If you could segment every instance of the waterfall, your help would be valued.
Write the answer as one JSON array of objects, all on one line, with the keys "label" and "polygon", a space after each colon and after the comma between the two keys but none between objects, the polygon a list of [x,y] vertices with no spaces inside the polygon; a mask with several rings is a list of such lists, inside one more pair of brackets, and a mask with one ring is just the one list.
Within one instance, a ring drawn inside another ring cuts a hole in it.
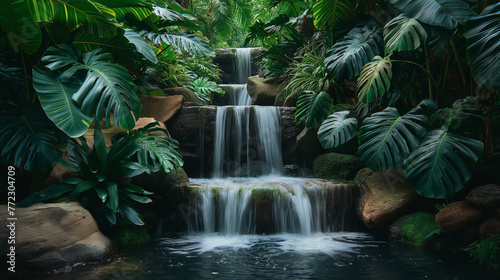
[{"label": "waterfall", "polygon": [[248,77],[250,77],[252,73],[251,60],[251,54],[252,48],[237,48],[236,50],[235,73],[235,83],[240,84],[246,84],[247,82]]},{"label": "waterfall", "polygon": [[276,107],[258,107],[254,107],[256,128],[259,142],[259,156],[262,163],[262,171],[263,175],[281,175],[283,167],[281,141],[281,137],[280,120],[281,118],[279,109]]},{"label": "waterfall", "polygon": [[229,98],[229,100],[230,104],[238,106],[248,106],[252,104],[252,101],[249,95],[248,96],[247,85],[245,84],[233,84],[235,85],[230,85]]}]

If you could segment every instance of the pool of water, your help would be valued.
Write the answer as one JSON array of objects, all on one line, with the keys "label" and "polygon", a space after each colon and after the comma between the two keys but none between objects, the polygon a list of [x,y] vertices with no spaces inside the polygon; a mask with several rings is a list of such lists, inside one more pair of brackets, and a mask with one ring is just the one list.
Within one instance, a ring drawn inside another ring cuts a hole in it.
[{"label": "pool of water", "polygon": [[342,232],[340,233],[318,233],[307,236],[292,234],[266,235],[237,235],[227,236],[215,234],[185,235],[172,234],[154,240],[148,244],[127,249],[112,261],[102,264],[89,264],[77,266],[55,274],[30,276],[31,279],[146,279],[150,280],[163,279],[378,279],[396,279],[400,280],[425,279],[499,279],[497,275],[485,271],[480,267],[470,262],[462,255],[442,255],[419,249],[376,240],[370,234]]}]

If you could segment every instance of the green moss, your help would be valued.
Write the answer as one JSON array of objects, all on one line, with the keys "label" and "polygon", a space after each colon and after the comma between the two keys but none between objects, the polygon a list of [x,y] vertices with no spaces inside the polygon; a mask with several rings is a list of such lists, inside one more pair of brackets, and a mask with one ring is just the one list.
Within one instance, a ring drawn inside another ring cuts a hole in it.
[{"label": "green moss", "polygon": [[403,241],[409,244],[416,246],[422,246],[429,237],[435,233],[439,233],[440,231],[435,221],[435,217],[433,214],[421,212],[417,212],[412,214],[405,219],[401,224],[402,236]]},{"label": "green moss", "polygon": [[313,169],[313,175],[315,178],[319,178],[337,180],[353,180],[359,170],[365,167],[359,156],[352,155],[336,153],[330,153],[319,156],[314,160]]}]

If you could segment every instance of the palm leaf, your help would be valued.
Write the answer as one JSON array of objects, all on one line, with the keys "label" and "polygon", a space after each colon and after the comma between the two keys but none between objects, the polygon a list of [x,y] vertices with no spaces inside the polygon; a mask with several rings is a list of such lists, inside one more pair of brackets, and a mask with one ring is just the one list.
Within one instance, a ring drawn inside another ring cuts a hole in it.
[{"label": "palm leaf", "polygon": [[134,31],[130,29],[125,29],[125,33],[124,35],[128,40],[129,42],[135,46],[138,52],[142,54],[149,60],[154,63],[158,63],[158,60],[155,53],[138,34]]},{"label": "palm leaf", "polygon": [[427,117],[424,112],[425,102],[421,104],[401,117],[396,108],[389,107],[380,112],[374,114],[364,120],[359,133],[359,147],[358,151],[361,156],[362,161],[371,169],[375,171],[385,170],[389,170],[400,167],[405,159],[419,146],[420,141],[425,135],[427,131]]},{"label": "palm leaf", "polygon": [[177,52],[181,54],[185,51],[191,55],[200,55],[213,56],[214,52],[211,50],[206,41],[200,38],[193,34],[182,33],[182,34],[161,33],[157,33],[146,31],[140,31],[139,35],[147,38],[157,44],[165,43],[166,44],[173,47]]},{"label": "palm leaf", "polygon": [[333,105],[333,99],[325,92],[317,93],[313,91],[303,91],[299,96],[297,103],[297,108],[295,116],[295,122],[297,125],[304,120],[306,121],[306,127],[311,128],[319,126],[328,116]]},{"label": "palm leaf", "polygon": [[118,1],[114,0],[98,0],[99,3],[107,7],[112,9],[115,13],[117,19],[125,17],[127,15],[133,15],[136,19],[140,21],[148,17],[152,14],[150,10],[145,6],[145,2],[142,0],[122,0]]},{"label": "palm leaf", "polygon": [[38,49],[41,43],[42,35],[40,28],[34,19],[31,15],[29,8],[26,4],[26,1],[20,0],[0,0],[0,25],[2,30],[5,34],[7,39],[14,50],[17,52],[21,50],[29,54],[35,53]]},{"label": "palm leaf", "polygon": [[469,138],[440,129],[442,130],[434,130],[428,133],[421,144],[416,151],[405,160],[405,176],[409,182],[413,185],[418,193],[424,197],[439,198],[444,198],[453,194],[463,188],[464,184],[470,177],[472,173],[469,166],[473,166],[478,159],[482,156],[483,148],[483,143],[477,140]]},{"label": "palm leaf", "polygon": [[391,84],[392,72],[392,64],[389,58],[381,58],[380,56],[376,56],[373,60],[373,62],[367,63],[363,68],[357,82],[357,88],[359,101],[363,103],[370,103],[381,97],[388,91]]},{"label": "palm leaf", "polygon": [[0,145],[2,148],[0,151],[0,157],[2,161],[28,171],[33,171],[50,170],[62,155],[58,148],[55,146],[61,133],[47,117],[44,112],[40,107],[31,105],[26,105],[22,108],[5,102],[0,110]]},{"label": "palm leaf", "polygon": [[349,80],[358,75],[365,64],[372,61],[374,57],[381,54],[382,39],[375,27],[364,26],[362,27],[352,29],[344,38],[340,40],[327,52],[327,56],[325,59],[325,64],[327,68],[333,75],[337,81]]},{"label": "palm leaf", "polygon": [[414,50],[427,41],[427,33],[420,23],[416,19],[408,17],[402,14],[397,17],[391,20],[384,28],[385,53],[388,54],[392,51],[405,51]]},{"label": "palm leaf", "polygon": [[72,98],[72,94],[79,90],[80,84],[72,80],[68,82],[64,83],[57,79],[52,72],[42,71],[35,67],[33,70],[33,85],[38,94],[41,105],[47,115],[57,127],[71,137],[78,137],[84,134],[87,130],[93,118],[84,114],[80,109],[77,103]]},{"label": "palm leaf", "polygon": [[407,0],[391,0],[389,1],[401,10],[408,16],[430,25],[442,26],[448,29],[453,29],[457,27],[458,23],[464,24],[467,20],[471,13],[469,9],[469,3],[465,0],[421,0],[417,1]]},{"label": "palm leaf", "polygon": [[314,25],[320,30],[328,28],[333,28],[337,26],[339,22],[344,22],[351,18],[355,15],[356,6],[356,2],[351,0],[320,0],[315,3],[313,7],[314,18],[315,16]]},{"label": "palm leaf", "polygon": [[87,52],[83,54],[83,64],[74,59],[78,56],[68,46],[63,46],[63,50],[53,47],[48,48],[46,54],[42,59],[46,67],[54,71],[70,66],[69,69],[64,70],[61,76],[63,82],[67,80],[74,75],[77,71],[82,70],[86,72],[86,76],[79,89],[73,95],[73,99],[77,102],[84,113],[89,116],[95,114],[99,121],[105,119],[107,126],[110,126],[111,113],[113,113],[115,126],[121,125],[124,129],[131,130],[135,125],[135,119],[139,119],[139,113],[142,106],[140,103],[136,94],[136,87],[126,69],[121,66],[108,62],[112,58],[108,53],[100,54],[100,49]]},{"label": "palm leaf", "polygon": [[472,17],[467,24],[468,31],[464,34],[467,39],[467,55],[472,74],[477,83],[481,87],[485,87],[489,86],[499,90],[500,88],[500,3],[488,6],[479,16]]},{"label": "palm leaf", "polygon": [[346,110],[346,111],[335,112],[328,117],[321,125],[318,131],[318,138],[321,144],[324,149],[328,149],[333,147],[337,147],[352,139],[357,134],[357,130],[358,122],[356,118],[348,118],[350,111]]}]

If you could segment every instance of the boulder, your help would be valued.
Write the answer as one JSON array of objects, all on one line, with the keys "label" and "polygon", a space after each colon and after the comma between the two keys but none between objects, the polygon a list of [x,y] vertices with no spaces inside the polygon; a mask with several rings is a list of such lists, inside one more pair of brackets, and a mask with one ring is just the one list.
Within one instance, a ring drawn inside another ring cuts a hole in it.
[{"label": "boulder", "polygon": [[280,92],[280,88],[281,82],[280,80],[274,77],[268,78],[262,78],[254,76],[248,78],[247,89],[248,93],[252,99],[252,105],[274,105],[276,98]]},{"label": "boulder", "polygon": [[175,96],[180,95],[184,97],[184,101],[185,101],[184,105],[197,106],[203,106],[203,102],[197,97],[196,93],[189,89],[184,87],[173,87],[175,88],[171,88],[163,89],[163,90],[167,95],[171,96]]},{"label": "boulder", "polygon": [[[61,267],[74,264],[78,262],[85,262],[100,261],[107,257],[110,251],[111,241],[99,231],[98,226],[90,213],[76,202],[67,203],[51,203],[47,204],[39,203],[26,208],[16,208],[16,259],[44,269]],[[0,235],[7,236],[7,206],[0,205]],[[6,248],[2,248],[2,252],[6,252]],[[3,247],[7,243],[0,243]]]},{"label": "boulder", "polygon": [[356,177],[357,172],[365,167],[359,156],[345,154],[335,153],[329,153],[318,156],[314,161],[313,166],[313,177],[318,178],[340,180],[352,180]]},{"label": "boulder", "polygon": [[408,244],[415,246],[420,246],[424,245],[432,235],[434,233],[439,233],[439,228],[435,221],[435,217],[433,214],[422,212],[417,212],[412,214],[403,216],[390,226],[390,238]]},{"label": "boulder", "polygon": [[484,238],[486,238],[494,234],[500,234],[500,220],[492,218],[485,221],[480,225],[479,230],[479,237]]},{"label": "boulder", "polygon": [[466,229],[466,228],[480,223],[482,216],[482,212],[477,208],[473,205],[467,201],[457,201],[459,202],[454,202],[446,206],[440,211],[436,215],[436,222],[439,227],[444,230],[451,231],[457,231]]},{"label": "boulder", "polygon": [[166,96],[163,97],[161,96],[142,95],[138,97],[140,101],[143,106],[140,114],[142,118],[146,117],[153,118],[162,123],[166,122],[170,119],[181,109],[184,102],[184,98],[182,95]]},{"label": "boulder", "polygon": [[[51,172],[49,176],[44,183],[44,186],[47,186],[58,183],[65,179],[70,178],[78,177],[79,173],[71,170],[67,168],[59,163],[56,163],[56,164]],[[69,159],[68,155],[64,152],[61,159],[64,160],[68,161]]]},{"label": "boulder", "polygon": [[[153,118],[146,118],[141,117],[138,121],[137,119],[134,129],[135,130],[136,130],[144,127],[151,123],[158,122],[160,128],[166,129],[166,127],[164,123],[162,122],[160,122]],[[152,132],[151,135],[158,136],[167,136],[164,132],[158,131],[154,131],[156,132]]]},{"label": "boulder", "polygon": [[301,133],[301,128],[294,123],[296,107],[280,107],[281,123],[280,128],[281,126],[282,153],[283,151],[283,162],[285,165],[294,164],[298,164],[297,157],[297,143],[296,145],[297,137]]},{"label": "boulder", "polygon": [[[317,129],[312,129],[305,127],[296,138],[295,144],[295,148],[299,162],[303,162],[309,167],[313,166],[313,161],[314,163],[316,157],[320,154],[322,150],[321,145],[317,137]],[[317,177],[320,178],[325,178],[323,177]]]},{"label": "boulder", "polygon": [[385,172],[375,172],[367,168],[359,171],[356,177],[359,183],[364,189],[364,196],[360,201],[358,207],[358,215],[367,227],[371,228],[375,228],[388,222],[392,219],[402,214],[410,205],[416,201],[419,197],[415,190],[407,181],[401,168]]},{"label": "boulder", "polygon": [[500,206],[500,186],[492,184],[488,185],[480,186],[467,193],[466,200],[471,203],[477,206],[488,207],[493,207]]},{"label": "boulder", "polygon": [[296,107],[296,104],[298,100],[300,94],[298,91],[287,96],[284,102],[284,106]]}]

